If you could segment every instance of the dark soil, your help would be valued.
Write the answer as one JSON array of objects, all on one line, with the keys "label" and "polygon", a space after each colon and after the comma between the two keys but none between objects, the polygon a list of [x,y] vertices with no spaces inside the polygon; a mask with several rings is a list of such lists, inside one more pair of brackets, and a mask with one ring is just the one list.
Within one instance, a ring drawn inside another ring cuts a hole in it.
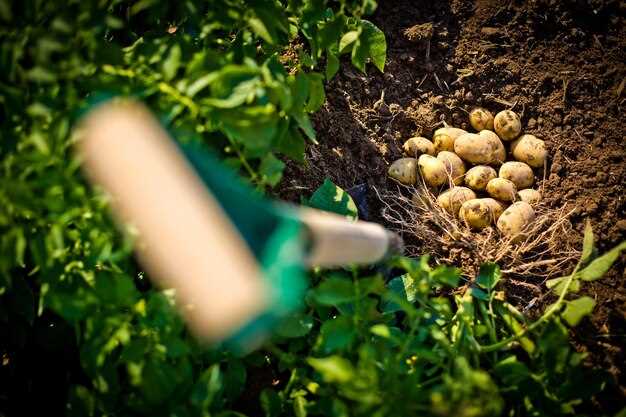
[{"label": "dark soil", "polygon": [[[564,205],[576,209],[570,220],[577,231],[574,244],[581,245],[585,219],[590,220],[596,234],[599,251],[603,252],[626,238],[625,190],[626,180],[626,137],[623,131],[626,85],[626,3],[615,0],[543,0],[527,1],[478,0],[424,1],[401,1],[381,1],[373,20],[386,34],[388,45],[387,64],[384,75],[369,67],[367,74],[358,73],[346,60],[340,72],[327,86],[327,103],[314,117],[320,145],[308,148],[306,166],[289,164],[279,194],[282,198],[297,202],[300,195],[312,193],[327,177],[345,189],[364,182],[383,191],[396,186],[385,175],[389,164],[402,155],[401,146],[404,140],[415,135],[429,137],[444,121],[453,126],[468,129],[467,111],[478,104],[495,113],[509,107],[521,115],[524,130],[546,140],[550,158],[545,179],[538,175],[539,186],[544,186],[544,204],[555,209]],[[626,256],[622,256],[604,279],[584,284],[582,292],[598,300],[594,315],[573,330],[578,349],[590,352],[590,364],[609,370],[615,377],[615,384],[600,401],[600,408],[607,413],[617,412],[623,405],[626,394],[625,350],[626,340],[626,289],[624,285]],[[382,222],[380,203],[372,192],[369,200],[371,220]]]}]

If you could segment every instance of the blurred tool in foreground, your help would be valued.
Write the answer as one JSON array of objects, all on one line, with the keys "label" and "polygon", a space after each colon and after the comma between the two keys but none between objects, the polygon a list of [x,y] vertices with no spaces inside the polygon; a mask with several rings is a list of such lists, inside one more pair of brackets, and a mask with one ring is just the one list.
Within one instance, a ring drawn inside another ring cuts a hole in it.
[{"label": "blurred tool in foreground", "polygon": [[248,349],[258,344],[280,318],[300,305],[306,288],[305,268],[312,266],[332,267],[361,263],[375,263],[401,247],[399,238],[377,224],[351,220],[334,214],[265,200],[244,184],[199,146],[179,146],[171,139],[145,107],[137,102],[117,99],[98,106],[85,117],[80,127],[83,131],[78,146],[88,177],[111,194],[114,213],[121,224],[130,224],[139,232],[135,251],[149,275],[161,288],[175,288],[178,308],[197,337],[213,342],[227,340],[234,347]]}]

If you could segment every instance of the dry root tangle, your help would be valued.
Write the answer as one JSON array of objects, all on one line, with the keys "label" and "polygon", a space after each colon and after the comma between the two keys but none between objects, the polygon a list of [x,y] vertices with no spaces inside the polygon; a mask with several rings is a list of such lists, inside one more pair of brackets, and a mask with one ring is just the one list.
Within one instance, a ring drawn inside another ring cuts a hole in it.
[{"label": "dry root tangle", "polygon": [[540,204],[535,208],[536,218],[524,232],[524,239],[517,242],[500,234],[495,227],[489,227],[479,232],[471,230],[459,219],[451,215],[437,204],[436,196],[430,191],[424,183],[419,181],[417,187],[398,186],[396,191],[390,190],[382,194],[374,189],[383,205],[382,215],[395,231],[401,234],[407,244],[406,248],[408,256],[418,256],[426,252],[431,254],[439,262],[458,266],[468,278],[474,277],[480,265],[486,262],[494,262],[499,264],[504,275],[513,280],[520,279],[520,284],[533,287],[538,292],[542,292],[537,286],[549,278],[563,275],[569,267],[573,265],[580,255],[580,251],[572,245],[569,235],[575,233],[568,218],[573,212],[565,207],[554,209],[544,207]]}]

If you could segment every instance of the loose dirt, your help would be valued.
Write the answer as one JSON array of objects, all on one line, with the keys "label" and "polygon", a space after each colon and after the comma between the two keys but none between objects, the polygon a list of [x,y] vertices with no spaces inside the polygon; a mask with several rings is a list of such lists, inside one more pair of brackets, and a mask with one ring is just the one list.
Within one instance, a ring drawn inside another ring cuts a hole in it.
[{"label": "loose dirt", "polygon": [[[384,75],[370,67],[366,74],[359,73],[346,60],[337,76],[327,84],[327,102],[314,118],[320,145],[308,147],[306,166],[289,164],[278,196],[298,203],[300,195],[312,193],[327,177],[344,189],[366,182],[371,190],[389,191],[397,187],[386,175],[388,165],[402,155],[402,142],[414,135],[429,137],[444,121],[452,126],[470,129],[466,114],[473,106],[482,105],[495,113],[509,107],[521,115],[524,131],[545,139],[550,158],[545,175],[537,176],[538,186],[544,188],[544,204],[549,208],[567,207],[574,210],[570,220],[575,231],[564,244],[581,245],[584,223],[589,218],[597,236],[599,252],[605,251],[626,238],[625,190],[626,178],[626,139],[623,129],[626,100],[626,4],[620,1],[578,0],[558,0],[512,1],[490,0],[407,1],[381,1],[372,21],[385,32],[388,44],[388,57]],[[618,411],[626,395],[625,349],[626,309],[625,267],[626,257],[622,256],[604,279],[585,284],[582,292],[596,299],[597,306],[592,317],[573,330],[578,350],[590,352],[590,364],[610,370],[616,382],[599,401],[599,409],[610,413]],[[536,297],[537,282],[524,291],[524,282],[509,283],[509,289],[521,306],[528,307]],[[369,193],[370,220],[384,222],[381,213],[382,205],[374,192]]]}]

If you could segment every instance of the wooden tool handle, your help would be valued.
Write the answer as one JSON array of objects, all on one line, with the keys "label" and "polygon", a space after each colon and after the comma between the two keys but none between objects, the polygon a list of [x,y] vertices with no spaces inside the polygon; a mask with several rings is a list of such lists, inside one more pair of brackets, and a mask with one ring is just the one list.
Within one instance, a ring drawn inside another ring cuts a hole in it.
[{"label": "wooden tool handle", "polygon": [[196,335],[212,340],[220,339],[231,334],[253,317],[266,309],[269,293],[252,253],[218,204],[158,123],[141,104],[129,102],[104,104],[88,115],[82,126],[84,136],[78,145],[88,176],[103,187],[111,196],[114,212],[123,223],[130,223],[140,232],[137,248],[140,260],[153,279],[163,288],[175,288],[178,306]]},{"label": "wooden tool handle", "polygon": [[303,208],[300,212],[301,219],[306,225],[311,233],[313,245],[307,261],[310,266],[334,267],[352,264],[359,264],[374,263],[383,259],[390,249],[392,241],[390,232],[378,224],[361,221],[351,221],[342,216],[318,210]]}]

